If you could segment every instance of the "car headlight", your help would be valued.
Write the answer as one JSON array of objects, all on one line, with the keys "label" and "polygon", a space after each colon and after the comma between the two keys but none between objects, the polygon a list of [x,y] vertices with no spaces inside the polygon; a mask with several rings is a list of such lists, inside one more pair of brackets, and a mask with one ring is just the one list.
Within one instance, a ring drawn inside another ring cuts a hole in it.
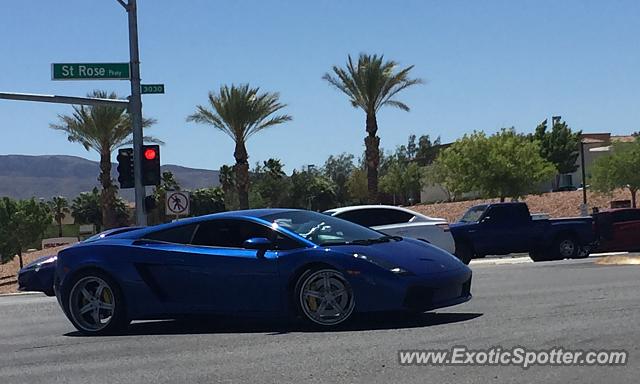
[{"label": "car headlight", "polygon": [[397,275],[402,275],[406,276],[409,275],[413,275],[413,273],[405,269],[387,261],[374,257],[356,253],[352,255],[358,259],[370,262]]},{"label": "car headlight", "polygon": [[37,263],[35,266],[35,271],[38,272],[39,270],[43,265],[52,263],[56,261],[57,259],[57,255],[48,258],[42,261]]}]

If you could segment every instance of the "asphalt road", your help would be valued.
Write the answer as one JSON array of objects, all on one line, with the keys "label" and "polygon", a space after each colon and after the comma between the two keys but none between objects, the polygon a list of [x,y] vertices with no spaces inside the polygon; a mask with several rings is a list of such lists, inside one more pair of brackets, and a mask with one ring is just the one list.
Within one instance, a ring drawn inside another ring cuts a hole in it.
[{"label": "asphalt road", "polygon": [[[473,301],[462,305],[412,318],[397,316],[368,316],[340,331],[318,332],[278,322],[258,322],[246,319],[230,319],[208,323],[158,322],[134,323],[125,336],[93,338],[79,336],[60,311],[55,300],[37,295],[0,297],[0,383],[249,383],[317,382],[410,383],[543,383],[636,383],[640,374],[640,266],[598,266],[591,259],[576,261],[474,266]],[[474,349],[521,346],[532,349],[546,349],[558,346],[567,349],[626,349],[629,353],[628,365],[613,367],[567,367],[535,366],[525,370],[519,367],[457,366],[399,366],[397,353],[399,349],[448,349],[459,344]]]}]

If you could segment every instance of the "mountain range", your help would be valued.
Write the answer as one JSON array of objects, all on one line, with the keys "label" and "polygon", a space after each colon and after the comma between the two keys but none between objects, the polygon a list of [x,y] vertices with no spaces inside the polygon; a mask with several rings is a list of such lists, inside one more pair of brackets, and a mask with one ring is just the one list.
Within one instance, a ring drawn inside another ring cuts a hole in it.
[{"label": "mountain range", "polygon": [[[68,199],[72,199],[82,192],[89,191],[95,187],[99,187],[98,177],[99,173],[99,166],[98,162],[75,156],[57,155],[43,155],[39,156],[19,155],[0,155],[0,197],[6,196],[17,199],[23,199],[32,197],[49,199],[54,196],[63,196]],[[184,167],[176,165],[162,165],[160,171],[171,171],[179,184],[184,189],[191,190],[219,185],[218,171]],[[133,201],[133,189],[119,190],[119,195],[129,201]],[[117,163],[113,163],[111,172],[112,178],[117,181]]]}]

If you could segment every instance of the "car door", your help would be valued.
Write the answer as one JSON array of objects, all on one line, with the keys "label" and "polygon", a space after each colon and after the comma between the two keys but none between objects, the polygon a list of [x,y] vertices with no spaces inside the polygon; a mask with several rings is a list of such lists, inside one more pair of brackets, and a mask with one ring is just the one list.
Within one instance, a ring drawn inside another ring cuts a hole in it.
[{"label": "car door", "polygon": [[[198,284],[198,300],[201,305],[213,311],[256,312],[271,312],[281,308],[281,285],[278,278],[278,266],[277,261],[279,248],[286,248],[289,240],[270,227],[247,220],[231,219],[217,219],[203,222],[198,226],[191,244],[187,267]],[[243,244],[246,240],[257,237],[268,238],[274,242],[274,248],[265,252],[243,248]]]},{"label": "car door", "polygon": [[529,246],[529,241],[523,239],[523,235],[528,235],[526,227],[530,221],[530,216],[523,212],[516,212],[517,206],[505,205],[495,205],[490,207],[481,219],[479,226],[478,231],[470,234],[473,238],[473,242],[478,253],[483,255],[500,254],[504,254],[516,252],[523,252],[527,250]]}]

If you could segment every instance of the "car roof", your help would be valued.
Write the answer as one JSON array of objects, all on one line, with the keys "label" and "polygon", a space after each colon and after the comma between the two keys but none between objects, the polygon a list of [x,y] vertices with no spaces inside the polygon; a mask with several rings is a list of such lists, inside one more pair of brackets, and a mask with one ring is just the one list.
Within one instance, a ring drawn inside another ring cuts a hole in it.
[{"label": "car roof", "polygon": [[429,220],[437,221],[438,220],[447,221],[442,218],[431,217],[409,209],[402,207],[387,205],[357,205],[355,206],[350,206],[331,209],[323,212],[323,213],[334,215],[352,211],[368,209],[388,209],[400,211],[404,212]]},{"label": "car roof", "polygon": [[276,208],[270,208],[266,209],[254,209],[222,212],[194,217],[192,217],[181,219],[168,223],[145,227],[120,234],[108,236],[112,239],[120,238],[125,239],[134,239],[142,237],[150,233],[183,225],[193,224],[213,219],[232,218],[262,222],[265,224],[269,224],[262,219],[262,218],[269,215],[281,212],[302,211],[298,209]]}]

